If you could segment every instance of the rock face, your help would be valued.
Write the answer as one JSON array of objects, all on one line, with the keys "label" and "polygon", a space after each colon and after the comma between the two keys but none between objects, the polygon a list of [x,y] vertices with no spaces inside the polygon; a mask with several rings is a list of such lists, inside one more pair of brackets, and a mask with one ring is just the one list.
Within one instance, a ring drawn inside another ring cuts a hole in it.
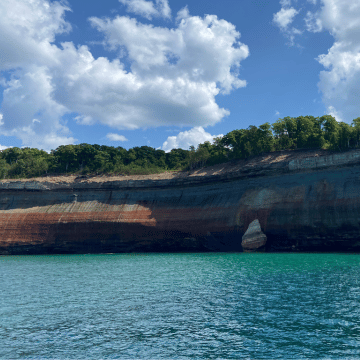
[{"label": "rock face", "polygon": [[291,162],[282,161],[251,168],[244,168],[238,173],[191,178],[163,180],[124,181],[76,183],[0,182],[0,254],[78,253],[152,251],[242,251],[241,239],[251,223],[258,218],[262,232],[267,236],[266,251],[360,251],[360,150],[346,153]]},{"label": "rock face", "polygon": [[267,239],[266,235],[261,231],[261,227],[258,219],[255,219],[255,220],[251,222],[247,230],[243,236],[242,239],[242,247],[245,252],[260,251],[265,250],[265,247]]}]

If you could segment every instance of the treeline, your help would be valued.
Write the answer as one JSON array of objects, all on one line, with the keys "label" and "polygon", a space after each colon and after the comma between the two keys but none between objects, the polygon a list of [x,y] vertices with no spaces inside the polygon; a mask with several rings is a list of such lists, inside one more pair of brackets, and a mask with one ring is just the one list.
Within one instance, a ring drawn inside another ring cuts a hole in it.
[{"label": "treeline", "polygon": [[118,147],[85,144],[60,146],[49,153],[33,148],[10,148],[0,152],[0,178],[27,178],[45,175],[66,174],[145,174],[161,172],[169,170],[181,170],[192,169],[238,159],[243,159],[269,152],[288,149],[328,149],[340,151],[359,147],[360,139],[360,117],[353,120],[351,124],[336,121],[334,117],[326,115],[321,117],[306,116],[292,117],[286,117],[278,120],[273,124],[268,123],[258,126],[250,126],[246,129],[234,130],[220,138],[216,138],[213,144],[206,142],[196,148],[192,146],[189,150],[173,149],[169,153],[146,146],[132,148],[128,150]]},{"label": "treeline", "polygon": [[45,151],[34,148],[19,148],[15,147],[6,149],[0,152],[0,178],[27,178],[45,175],[74,174],[122,174],[126,175],[133,174],[146,174],[162,172],[168,170],[179,170],[183,169],[187,166],[189,157],[189,151],[181,149],[174,149],[169,153],[146,146],[137,147],[127,150],[121,147],[114,147],[102,145],[92,145],[84,143],[77,145],[63,145],[50,152],[50,154]]}]

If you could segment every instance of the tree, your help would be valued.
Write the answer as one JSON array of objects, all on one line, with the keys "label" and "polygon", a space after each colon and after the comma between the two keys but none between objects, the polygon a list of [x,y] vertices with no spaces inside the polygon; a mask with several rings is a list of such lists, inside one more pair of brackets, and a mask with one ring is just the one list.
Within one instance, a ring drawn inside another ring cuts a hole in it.
[{"label": "tree", "polygon": [[352,130],[353,130],[349,124],[343,122],[339,122],[338,125],[339,129],[338,134],[338,148],[341,150],[349,149],[350,147],[350,140],[352,136]]},{"label": "tree", "polygon": [[267,122],[259,126],[258,133],[258,139],[257,144],[261,150],[261,152],[268,152],[272,151],[274,143],[274,139],[272,134],[271,127],[270,123]]},{"label": "tree", "polygon": [[96,144],[92,145],[84,143],[82,143],[78,145],[75,145],[76,157],[76,161],[74,158],[74,164],[73,162],[74,170],[80,170],[86,167],[91,171],[93,171],[97,170],[97,169],[94,163],[95,157],[101,153],[100,147],[101,146]]},{"label": "tree", "polygon": [[6,161],[5,159],[0,159],[0,178],[4,178],[8,177],[9,172],[10,168],[10,166]]},{"label": "tree", "polygon": [[313,135],[314,127],[314,123],[310,117],[306,116],[300,116],[296,118],[296,131],[297,148],[306,148],[311,147],[309,143],[308,138]]},{"label": "tree", "polygon": [[360,117],[356,118],[352,121],[353,133],[354,146],[359,147],[360,135]]},{"label": "tree", "polygon": [[114,165],[112,161],[111,163],[111,158],[109,154],[104,151],[100,151],[95,155],[93,163],[92,170],[98,172],[110,172],[114,170]]},{"label": "tree", "polygon": [[297,143],[296,138],[297,128],[296,119],[291,117],[286,117],[282,119],[279,119],[272,125],[272,129],[275,134],[275,138],[273,143],[273,147],[277,150],[297,148]]},{"label": "tree", "polygon": [[319,117],[307,116],[306,117],[312,124],[312,128],[308,135],[306,145],[306,147],[311,148],[322,148],[325,144],[324,134],[322,130],[322,121]]},{"label": "tree", "polygon": [[215,139],[214,137],[214,142],[211,146],[210,151],[210,156],[206,163],[209,165],[214,165],[219,163],[223,163],[229,160],[229,148],[226,146],[222,145],[221,141],[222,137],[216,137]]},{"label": "tree", "polygon": [[229,149],[229,159],[240,159],[245,157],[246,155],[244,143],[244,136],[245,132],[244,128],[239,130],[234,130],[225,135],[219,141],[220,145]]},{"label": "tree", "polygon": [[14,163],[16,163],[19,158],[21,154],[21,149],[17,147],[12,147],[14,148],[9,148],[2,151],[2,158],[5,159],[6,162],[11,165]]},{"label": "tree", "polygon": [[78,169],[78,161],[76,147],[75,145],[60,145],[56,150],[52,150],[51,153],[54,158],[53,166],[53,170],[57,172],[66,172],[70,171],[71,172]]},{"label": "tree", "polygon": [[188,163],[189,157],[189,151],[179,148],[177,149],[172,149],[170,152],[166,153],[166,165],[168,169],[173,170],[184,168]]},{"label": "tree", "polygon": [[336,149],[338,145],[339,127],[338,123],[334,117],[330,115],[325,115],[320,118],[324,134],[324,138],[326,142],[326,146],[330,148],[331,149]]},{"label": "tree", "polygon": [[203,144],[199,144],[196,150],[194,146],[190,146],[190,151],[188,163],[188,166],[190,170],[205,166],[207,160],[209,159],[210,155],[209,148],[211,145],[211,143],[207,141]]}]

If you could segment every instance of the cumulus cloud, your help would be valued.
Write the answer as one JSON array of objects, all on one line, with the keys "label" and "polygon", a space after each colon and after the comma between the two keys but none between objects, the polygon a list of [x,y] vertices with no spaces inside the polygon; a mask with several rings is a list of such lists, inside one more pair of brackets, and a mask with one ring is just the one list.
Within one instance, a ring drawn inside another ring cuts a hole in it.
[{"label": "cumulus cloud", "polygon": [[274,23],[281,28],[284,29],[288,27],[288,25],[292,23],[294,18],[298,13],[297,9],[291,8],[281,8],[281,10],[275,14],[274,13],[273,19]]},{"label": "cumulus cloud", "polygon": [[109,133],[105,136],[111,141],[115,141],[120,142],[128,141],[128,140],[125,136],[114,133]]},{"label": "cumulus cloud", "polygon": [[199,127],[195,127],[187,131],[181,132],[175,136],[169,136],[163,144],[162,148],[165,152],[169,152],[173,149],[180,148],[188,150],[191,145],[196,146],[207,141],[213,142],[214,138],[223,136],[223,134],[216,135],[212,135],[204,130],[200,125]]},{"label": "cumulus cloud", "polygon": [[[240,66],[240,61],[248,57],[249,53],[248,47],[238,41],[240,33],[236,31],[235,26],[224,20],[220,20],[214,15],[207,15],[203,18],[195,16],[183,18],[175,29],[154,26],[140,23],[135,19],[119,16],[114,19],[101,19],[94,17],[90,19],[92,25],[105,34],[105,42],[114,49],[124,46],[128,52],[129,59],[132,63],[132,73],[140,75],[147,78],[151,77],[155,79],[160,78],[162,82],[180,80],[185,87],[197,87],[217,94],[219,90],[227,93],[236,88],[246,86],[246,81],[238,79],[238,70]],[[176,89],[177,94],[182,96]]]},{"label": "cumulus cloud", "polygon": [[[75,121],[79,124],[90,125],[98,123],[117,129],[134,129],[167,125],[188,126],[204,126],[213,125],[229,114],[228,110],[218,107],[215,98],[220,93],[228,93],[235,89],[246,86],[246,81],[239,79],[240,62],[249,56],[248,47],[239,41],[240,34],[232,24],[213,15],[202,17],[190,16],[188,11],[180,11],[174,28],[155,27],[124,16],[112,18],[90,18],[91,25],[103,34],[105,46],[116,51],[124,48],[132,70],[127,71],[119,57],[111,61],[105,57],[94,58],[89,48],[84,45],[75,46],[72,42],[65,42],[58,46],[54,44],[55,35],[71,31],[71,26],[64,20],[65,12],[70,10],[65,4],[46,0],[14,0],[10,2],[0,2],[0,47],[4,56],[0,57],[0,71],[9,71],[10,80],[1,80],[5,88],[0,112],[3,116],[3,123],[0,127],[0,134],[15,136],[21,139],[24,145],[41,147],[46,149],[76,142],[63,119],[66,114],[75,114]],[[137,4],[147,2],[165,17],[171,16],[167,1],[144,1]],[[125,5],[131,8],[136,2],[128,0]]]},{"label": "cumulus cloud", "polygon": [[[304,29],[315,34],[321,31],[328,31],[334,38],[334,43],[326,54],[319,55],[316,59],[323,66],[325,70],[321,71],[319,77],[318,87],[322,94],[322,100],[327,109],[328,113],[332,114],[339,121],[343,120],[349,122],[360,115],[360,20],[360,2],[357,0],[306,0],[313,5],[319,5],[316,11],[307,11],[304,19]],[[289,39],[293,44],[295,35],[294,28],[290,29],[289,25],[292,23],[294,16],[300,12],[292,8],[286,8],[291,5],[289,0],[281,0],[282,9],[278,13],[274,15],[274,21]],[[303,32],[299,29],[298,34]]]},{"label": "cumulus cloud", "polygon": [[288,44],[292,46],[295,44],[295,36],[302,34],[302,31],[294,27],[289,26],[293,21],[295,17],[299,12],[299,11],[292,7],[286,7],[291,5],[290,1],[280,1],[280,3],[283,7],[278,12],[273,15],[273,23],[278,26],[285,36],[289,41]]},{"label": "cumulus cloud", "polygon": [[168,4],[168,0],[156,0],[156,2],[144,0],[119,0],[119,2],[126,6],[128,12],[130,12],[144,17],[150,20],[154,17],[158,17],[171,18],[171,10]]},{"label": "cumulus cloud", "polygon": [[2,83],[5,88],[3,95],[3,100],[0,111],[3,119],[0,128],[0,134],[16,136],[22,140],[25,145],[46,148],[74,142],[66,126],[61,123],[61,117],[66,113],[66,107],[56,101],[53,97],[54,84],[52,72],[48,68],[57,63],[58,48],[52,44],[57,34],[67,32],[72,28],[64,19],[64,13],[70,8],[57,2],[50,3],[41,0],[25,1],[15,0],[11,2],[0,2],[0,14],[1,18],[0,27],[0,47],[2,56],[0,58],[0,71],[11,70],[11,79]]},{"label": "cumulus cloud", "polygon": [[70,10],[69,7],[57,2],[49,3],[48,1],[40,0],[24,1],[20,0],[0,1],[0,13],[1,17],[0,28],[1,35],[0,40],[1,57],[0,58],[0,70],[7,70],[19,68],[35,62],[38,64],[44,65],[54,61],[55,51],[56,47],[51,44],[54,41],[57,34],[66,33],[71,30],[71,25],[64,20],[65,12]]},{"label": "cumulus cloud", "polygon": [[[3,102],[1,110],[3,117],[3,123],[0,128],[1,135],[15,136],[21,139],[29,146],[34,146],[40,143],[44,148],[46,143],[51,143],[50,139],[68,143],[73,143],[75,139],[64,136],[69,134],[69,130],[65,126],[61,124],[60,119],[66,112],[66,107],[52,99],[53,86],[51,82],[51,77],[45,67],[34,66],[30,66],[25,70],[19,70],[17,74],[19,78],[13,77],[9,83],[3,94]],[[63,133],[63,137],[58,135]]]},{"label": "cumulus cloud", "polygon": [[335,42],[326,54],[321,55],[316,59],[327,69],[320,72],[320,79],[318,86],[322,94],[323,103],[327,106],[329,112],[335,115],[337,120],[342,119],[349,122],[360,115],[360,20],[360,4],[358,0],[322,0],[322,7],[319,12],[314,15],[314,21],[318,22],[326,30],[334,37]]}]

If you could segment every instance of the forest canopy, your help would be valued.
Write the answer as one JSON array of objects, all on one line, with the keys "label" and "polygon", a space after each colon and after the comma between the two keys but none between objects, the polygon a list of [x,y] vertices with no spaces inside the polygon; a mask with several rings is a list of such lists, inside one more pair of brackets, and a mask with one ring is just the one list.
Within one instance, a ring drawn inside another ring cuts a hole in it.
[{"label": "forest canopy", "polygon": [[77,145],[62,145],[49,153],[35,148],[22,148],[14,147],[6,149],[0,152],[0,178],[28,178],[45,175],[74,174],[147,174],[173,170],[188,170],[238,159],[245,159],[265,153],[281,150],[302,149],[326,149],[340,151],[344,151],[348,149],[359,148],[360,136],[360,117],[353,120],[351,124],[336,121],[331,115],[325,115],[320,117],[306,116],[280,118],[273,125],[267,122],[257,127],[252,125],[245,129],[234,130],[220,138],[215,138],[213,143],[207,142],[199,144],[197,148],[191,146],[189,150],[173,149],[168,153],[164,151],[147,146],[135,147],[128,150],[118,147],[84,143]]}]

